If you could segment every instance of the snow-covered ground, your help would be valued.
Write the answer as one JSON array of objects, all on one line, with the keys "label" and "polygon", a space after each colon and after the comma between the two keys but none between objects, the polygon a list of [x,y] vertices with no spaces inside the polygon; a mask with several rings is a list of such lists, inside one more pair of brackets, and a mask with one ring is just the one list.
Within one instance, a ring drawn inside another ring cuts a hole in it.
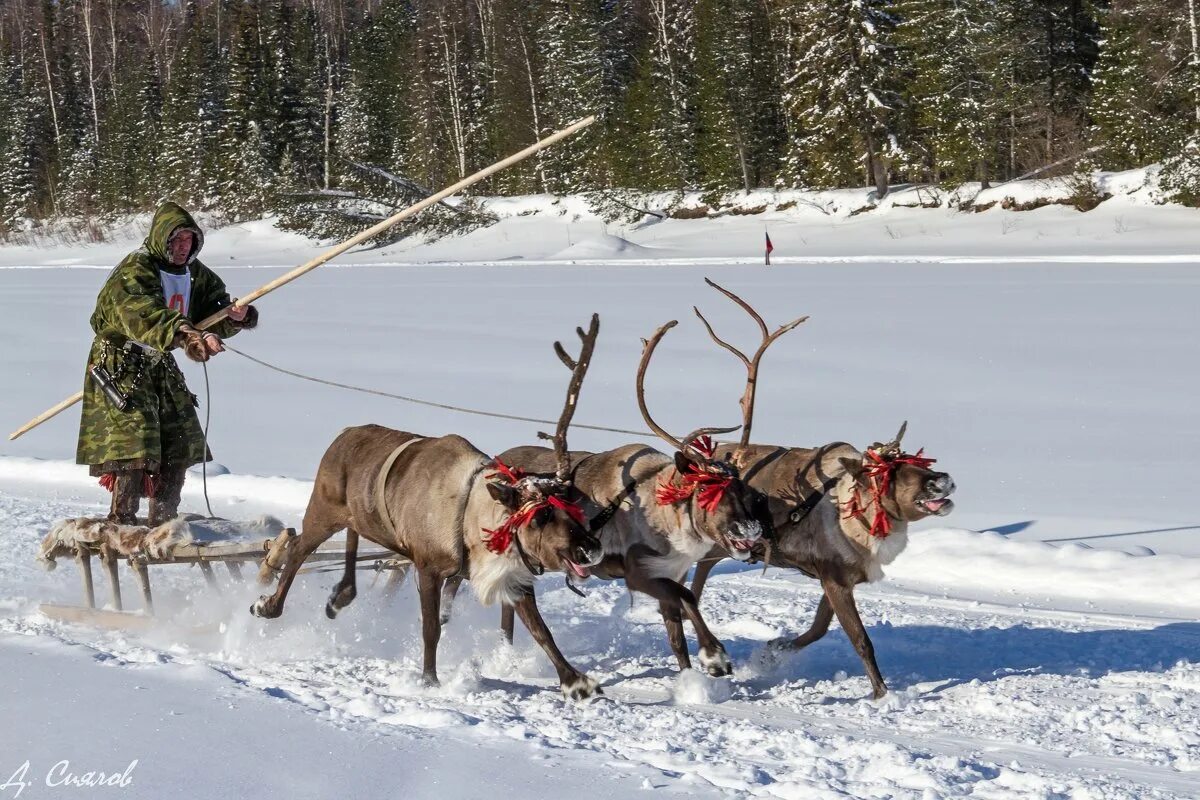
[{"label": "snow-covered ground", "polygon": [[[0,448],[0,526],[10,550],[0,567],[0,690],[0,799],[16,795],[3,781],[29,761],[24,798],[55,797],[44,778],[62,758],[75,770],[134,771],[121,796],[158,798],[183,788],[195,797],[477,796],[485,792],[624,798],[654,791],[697,796],[939,798],[1195,798],[1200,793],[1200,523],[1195,512],[1200,274],[1195,211],[1146,206],[1118,196],[1087,215],[1059,206],[1029,212],[898,209],[831,218],[816,210],[620,226],[573,215],[513,215],[494,227],[433,245],[357,253],[261,301],[262,328],[233,342],[255,356],[304,373],[433,400],[543,418],[558,414],[566,375],[548,347],[597,310],[603,329],[576,421],[639,429],[632,388],[640,340],[666,319],[680,319],[651,366],[649,398],[659,420],[674,430],[738,422],[741,368],[708,340],[689,308],[698,304],[724,334],[750,345],[755,328],[701,280],[706,275],[740,293],[776,325],[803,313],[813,318],[774,347],[764,364],[754,439],[795,445],[883,440],[908,418],[910,447],[923,446],[960,485],[954,516],[921,524],[883,583],[859,590],[860,604],[892,693],[873,703],[857,657],[839,629],[801,654],[770,659],[765,642],[806,628],[820,595],[812,580],[779,570],[719,568],[702,607],[738,666],[731,682],[675,673],[655,606],[615,585],[593,585],[584,600],[545,580],[541,604],[565,654],[603,683],[607,700],[579,705],[562,701],[545,658],[522,630],[511,648],[495,632],[498,614],[464,596],[442,642],[442,689],[418,686],[419,616],[411,587],[390,605],[369,588],[332,624],[320,613],[334,575],[303,576],[281,621],[263,622],[245,612],[255,588],[214,596],[188,567],[163,567],[154,575],[158,602],[179,621],[142,634],[104,633],[52,623],[35,611],[38,600],[76,601],[74,567],[44,574],[32,561],[38,540],[56,518],[98,511],[105,495],[71,462],[77,411]],[[321,452],[341,427],[371,421],[430,434],[457,431],[491,452],[532,440],[539,426],[469,416],[306,384],[228,354],[211,361],[213,451],[232,472],[209,480],[215,513],[241,519],[267,512],[298,523]],[[0,366],[0,429],[8,431],[78,387],[88,338],[87,317],[105,272],[68,266],[109,266],[132,245],[128,239],[85,249],[0,249]],[[210,233],[205,256],[237,294],[253,289],[318,250],[258,222]],[[576,430],[573,446],[613,447],[629,437]],[[764,225],[778,248],[771,269],[758,262]],[[190,483],[184,505],[202,511],[198,480]],[[203,393],[203,374],[187,365],[191,386]]]}]

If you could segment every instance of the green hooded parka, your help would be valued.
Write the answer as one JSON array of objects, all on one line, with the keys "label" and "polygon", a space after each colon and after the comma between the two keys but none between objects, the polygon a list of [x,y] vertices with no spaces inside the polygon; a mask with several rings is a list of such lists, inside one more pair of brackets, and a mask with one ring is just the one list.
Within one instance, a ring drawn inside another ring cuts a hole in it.
[{"label": "green hooded parka", "polygon": [[[179,325],[203,320],[232,302],[221,279],[195,258],[204,243],[202,233],[187,211],[170,201],[156,210],[149,234],[141,248],[125,257],[109,276],[101,290],[90,322],[95,335],[87,366],[102,365],[115,380],[117,387],[131,402],[124,412],[109,402],[97,384],[85,373],[84,397],[77,451],[77,463],[90,465],[92,476],[138,468],[154,474],[164,465],[187,467],[212,458],[205,448],[203,432],[196,413],[197,400],[188,388],[171,351]],[[172,265],[167,257],[169,240],[180,229],[190,229],[195,235],[192,251],[185,266]],[[186,317],[178,307],[179,297],[170,306],[164,294],[164,282],[190,272],[190,295]],[[224,339],[238,333],[239,326],[227,319],[209,329]]]}]

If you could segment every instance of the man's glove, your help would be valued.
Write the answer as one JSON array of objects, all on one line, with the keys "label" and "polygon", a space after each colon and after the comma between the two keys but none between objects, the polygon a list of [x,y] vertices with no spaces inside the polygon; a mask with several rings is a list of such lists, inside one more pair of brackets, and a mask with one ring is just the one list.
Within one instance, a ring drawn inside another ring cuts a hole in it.
[{"label": "man's glove", "polygon": [[229,306],[228,318],[235,327],[240,330],[246,330],[255,328],[258,323],[259,315],[256,307],[251,305],[243,307]]},{"label": "man's glove", "polygon": [[189,359],[199,363],[206,362],[213,355],[224,350],[220,337],[210,332],[201,332],[189,325],[181,325],[176,334],[174,344],[183,349],[185,354]]}]

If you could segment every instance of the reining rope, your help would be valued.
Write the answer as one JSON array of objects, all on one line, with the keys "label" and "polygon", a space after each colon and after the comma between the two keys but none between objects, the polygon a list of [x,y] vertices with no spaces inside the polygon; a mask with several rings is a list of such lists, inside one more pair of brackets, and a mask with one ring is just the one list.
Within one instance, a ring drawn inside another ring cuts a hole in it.
[{"label": "reining rope", "polygon": [[[424,400],[373,389],[345,384],[303,374],[271,364],[232,347],[225,341],[225,349],[261,366],[282,374],[327,386],[379,396],[410,403],[466,414],[554,426],[558,421],[480,410]],[[612,427],[594,425],[572,422],[571,428],[623,434],[648,439],[655,438],[645,432]]]},{"label": "reining rope", "polygon": [[203,433],[204,445],[204,454],[202,462],[202,481],[204,497],[210,520],[216,518],[210,503],[207,488],[207,464],[209,451],[208,446],[208,437],[211,415],[211,393],[206,362],[202,362],[205,382],[205,421]]}]

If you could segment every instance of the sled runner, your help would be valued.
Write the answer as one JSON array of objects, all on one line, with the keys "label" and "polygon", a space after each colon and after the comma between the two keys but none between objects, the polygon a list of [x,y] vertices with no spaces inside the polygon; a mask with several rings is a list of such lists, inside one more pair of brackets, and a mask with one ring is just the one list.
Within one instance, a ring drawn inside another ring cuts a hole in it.
[{"label": "sled runner", "polygon": [[[250,521],[234,521],[185,515],[156,527],[117,524],[102,518],[78,518],[59,521],[45,537],[39,549],[37,560],[48,570],[56,569],[59,558],[73,558],[80,572],[84,605],[40,604],[40,610],[48,617],[69,622],[80,622],[108,628],[142,629],[153,625],[156,620],[149,574],[149,566],[197,564],[209,587],[220,594],[223,589],[213,564],[224,564],[230,580],[238,585],[245,582],[244,565],[257,565],[260,585],[273,584],[297,533],[269,515]],[[407,560],[385,549],[359,555],[358,562],[378,571],[393,571],[389,587],[397,586],[410,565]],[[142,598],[142,612],[125,611],[118,566],[123,559],[136,579]],[[97,608],[92,567],[92,557],[98,558],[107,574],[110,592],[110,609]],[[309,556],[305,562],[340,561],[345,558],[345,543],[331,540]]]}]

